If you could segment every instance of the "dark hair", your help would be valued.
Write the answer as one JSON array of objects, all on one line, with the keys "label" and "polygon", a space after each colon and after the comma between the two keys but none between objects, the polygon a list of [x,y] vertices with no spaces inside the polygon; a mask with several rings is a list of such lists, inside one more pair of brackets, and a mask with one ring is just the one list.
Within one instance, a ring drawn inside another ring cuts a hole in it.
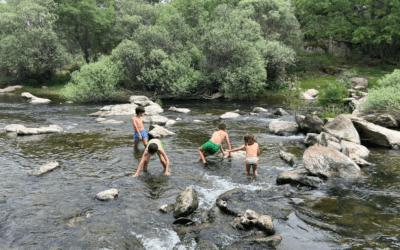
[{"label": "dark hair", "polygon": [[252,144],[257,143],[256,139],[255,139],[253,134],[247,133],[246,134],[244,137],[244,140],[246,145],[254,145]]},{"label": "dark hair", "polygon": [[158,149],[158,145],[155,143],[151,143],[148,148],[148,152],[151,154],[152,154],[156,153]]},{"label": "dark hair", "polygon": [[226,129],[226,125],[224,123],[220,123],[218,126],[218,129],[221,130],[225,130]]},{"label": "dark hair", "polygon": [[137,115],[141,113],[145,113],[145,111],[144,107],[140,106],[138,106],[135,110]]}]

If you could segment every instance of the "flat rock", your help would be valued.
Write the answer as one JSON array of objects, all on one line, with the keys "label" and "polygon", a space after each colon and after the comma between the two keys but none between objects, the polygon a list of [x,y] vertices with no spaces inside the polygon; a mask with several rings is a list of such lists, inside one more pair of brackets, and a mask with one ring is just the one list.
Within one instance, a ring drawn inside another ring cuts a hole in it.
[{"label": "flat rock", "polygon": [[167,123],[169,119],[166,117],[158,115],[155,115],[150,117],[151,121],[151,124],[161,125],[165,125]]},{"label": "flat rock", "polygon": [[36,176],[36,177],[44,174],[58,167],[59,165],[59,163],[57,162],[50,162],[43,165],[36,169],[32,170],[29,174],[29,175]]},{"label": "flat rock", "polygon": [[316,97],[318,95],[319,91],[315,89],[309,89],[304,93],[312,97]]},{"label": "flat rock", "polygon": [[65,132],[64,131],[60,126],[56,125],[49,125],[49,127],[30,128],[27,128],[23,126],[18,128],[15,132],[19,135],[35,135],[40,134],[57,133]]},{"label": "flat rock", "polygon": [[119,192],[117,189],[108,189],[110,190],[106,190],[101,192],[96,195],[96,198],[99,200],[105,201],[107,200],[111,200],[118,196]]},{"label": "flat rock", "polygon": [[298,131],[298,127],[295,123],[287,121],[272,121],[269,125],[269,130],[273,133],[278,135],[282,135],[287,136],[296,134]]},{"label": "flat rock", "polygon": [[220,116],[220,119],[232,119],[236,118],[240,116],[240,114],[233,112],[228,112]]},{"label": "flat rock", "polygon": [[323,179],[322,181],[319,177],[309,176],[310,172],[304,168],[300,168],[288,171],[287,171],[280,174],[277,179],[277,184],[280,185],[290,184],[307,186],[316,188],[320,186],[319,185],[323,183]]},{"label": "flat rock", "polygon": [[354,154],[363,159],[366,159],[369,155],[370,152],[365,146],[351,142],[343,140],[342,140],[340,145],[342,149],[342,151],[345,155],[349,156],[352,154]]},{"label": "flat rock", "polygon": [[396,149],[400,149],[400,132],[379,126],[354,116],[348,116],[351,120],[355,126],[358,131],[360,131],[361,138],[368,140],[368,142],[378,145],[387,147],[391,147]]},{"label": "flat rock", "polygon": [[172,135],[176,135],[176,134],[158,125],[155,125],[154,123],[153,127],[155,127],[148,133],[151,134],[153,137],[158,138]]},{"label": "flat rock", "polygon": [[398,127],[399,125],[399,124],[393,115],[385,113],[385,114],[376,113],[374,114],[370,114],[359,117],[367,121],[380,126],[388,128],[389,127]]},{"label": "flat rock", "polygon": [[274,115],[287,116],[290,114],[288,112],[281,108],[277,108],[276,110],[275,108]]},{"label": "flat rock", "polygon": [[129,101],[129,102],[133,103],[137,105],[144,106],[152,105],[156,104],[147,97],[145,96],[139,96],[133,95],[135,96],[130,96]]},{"label": "flat rock", "polygon": [[28,92],[23,92],[22,94],[21,92],[21,97],[23,97],[29,99],[35,98],[35,96]]},{"label": "flat rock", "polygon": [[30,103],[35,104],[43,104],[50,103],[51,101],[51,100],[43,98],[40,98],[33,95],[28,92],[23,92],[21,95],[21,97],[28,98],[26,99],[31,99]]},{"label": "flat rock", "polygon": [[[132,103],[127,104],[109,105],[101,108],[100,111],[93,113],[89,114],[89,116],[115,116],[126,115],[133,116],[137,115],[135,109],[139,106],[133,103]],[[144,107],[145,109],[145,115],[148,116],[156,115],[163,112],[163,110],[158,104],[154,103],[152,104]]]},{"label": "flat rock", "polygon": [[361,171],[357,164],[350,158],[344,154],[337,151],[333,149],[317,145],[311,147],[306,150],[303,156],[303,162],[307,170],[313,175],[317,176],[321,176],[324,178],[354,178],[360,176]]},{"label": "flat rock", "polygon": [[347,116],[343,115],[339,115],[330,122],[323,127],[323,131],[339,139],[344,140],[350,141],[355,143],[360,144],[360,137],[357,131],[352,122]]},{"label": "flat rock", "polygon": [[253,113],[260,112],[268,112],[268,110],[264,108],[260,107],[256,107],[253,109]]},{"label": "flat rock", "polygon": [[194,186],[189,186],[182,192],[181,192],[175,200],[173,217],[174,216],[176,218],[183,217],[187,216],[194,212],[198,207],[199,204],[197,191],[192,187]]},{"label": "flat rock", "polygon": [[23,88],[24,87],[20,85],[16,85],[14,86],[10,86],[3,89],[0,89],[0,93],[5,93],[14,92],[15,90]]},{"label": "flat rock", "polygon": [[181,108],[171,107],[167,110],[169,110],[177,112],[184,113],[186,114],[190,112],[192,110],[185,108]]},{"label": "flat rock", "polygon": [[104,120],[99,122],[99,123],[104,124],[121,124],[126,122],[122,121],[119,121],[112,119],[108,119],[110,120]]},{"label": "flat rock", "polygon": [[170,120],[170,119],[166,122],[165,126],[168,127],[174,125],[176,123],[178,123],[174,120]]},{"label": "flat rock", "polygon": [[368,79],[366,78],[358,77],[355,77],[351,78],[351,80],[353,84],[353,88],[356,90],[366,89],[368,87],[369,83]]}]

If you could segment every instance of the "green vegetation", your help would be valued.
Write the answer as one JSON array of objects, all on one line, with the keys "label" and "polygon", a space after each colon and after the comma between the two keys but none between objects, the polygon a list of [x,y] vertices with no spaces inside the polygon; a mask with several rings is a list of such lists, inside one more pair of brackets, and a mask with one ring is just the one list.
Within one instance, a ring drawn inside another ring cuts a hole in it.
[{"label": "green vegetation", "polygon": [[286,87],[282,94],[285,96],[285,100],[284,104],[285,104],[292,110],[298,110],[302,108],[303,107],[307,106],[308,103],[302,98],[302,93],[298,83],[297,79],[292,80],[294,81],[289,81],[286,83]]}]

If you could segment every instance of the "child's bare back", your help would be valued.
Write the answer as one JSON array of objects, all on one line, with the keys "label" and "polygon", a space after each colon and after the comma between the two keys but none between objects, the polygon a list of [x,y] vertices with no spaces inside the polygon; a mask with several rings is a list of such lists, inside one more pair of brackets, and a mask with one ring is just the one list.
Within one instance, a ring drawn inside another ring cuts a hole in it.
[{"label": "child's bare back", "polygon": [[210,140],[212,142],[218,145],[222,145],[222,143],[227,137],[227,133],[222,130],[217,130],[219,131],[214,132]]}]

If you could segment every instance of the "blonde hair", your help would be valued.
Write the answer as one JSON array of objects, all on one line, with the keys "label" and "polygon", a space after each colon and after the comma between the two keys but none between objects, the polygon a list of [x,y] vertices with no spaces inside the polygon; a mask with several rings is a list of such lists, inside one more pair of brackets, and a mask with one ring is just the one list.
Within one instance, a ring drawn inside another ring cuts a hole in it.
[{"label": "blonde hair", "polygon": [[255,139],[253,134],[249,133],[246,133],[245,137],[244,135],[244,140],[246,145],[254,145],[252,144],[257,143],[256,139]]}]

